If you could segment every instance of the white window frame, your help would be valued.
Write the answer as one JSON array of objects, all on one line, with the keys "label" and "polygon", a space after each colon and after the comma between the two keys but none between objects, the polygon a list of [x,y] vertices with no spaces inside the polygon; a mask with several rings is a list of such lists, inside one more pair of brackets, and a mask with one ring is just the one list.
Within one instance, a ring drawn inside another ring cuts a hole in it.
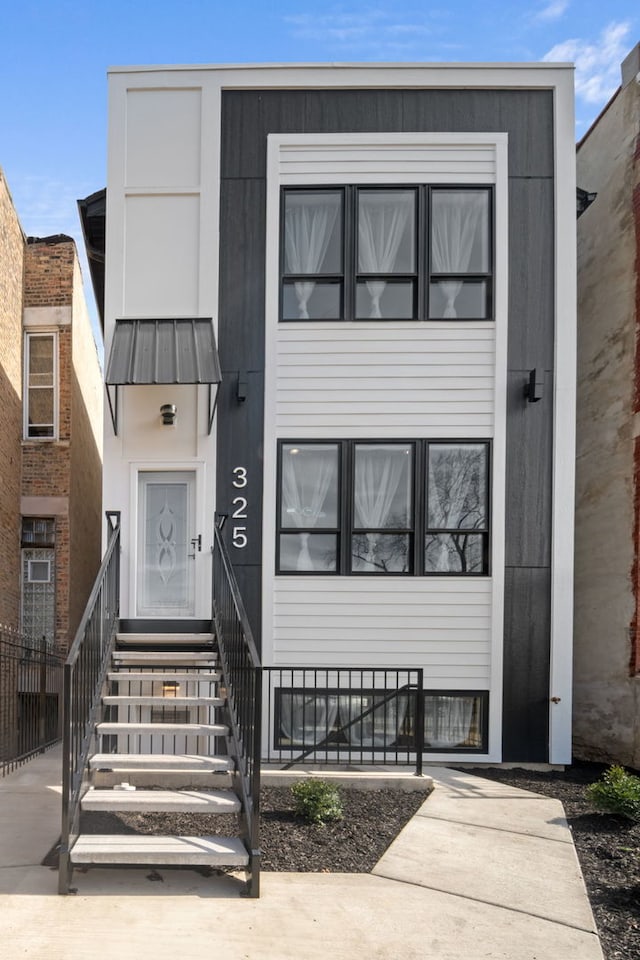
[{"label": "white window frame", "polygon": [[[37,559],[27,558],[27,568],[28,572],[26,580],[27,583],[51,583],[51,560],[47,559]],[[32,569],[34,564],[46,564],[47,568],[47,574],[46,578],[36,577],[32,576]]]},{"label": "white window frame", "polygon": [[[25,333],[24,356],[23,389],[23,436],[25,440],[41,442],[49,442],[57,440],[59,436],[59,346],[57,330],[39,330]],[[29,375],[31,340],[36,337],[42,338],[46,337],[51,338],[53,346],[53,367],[52,376],[53,382],[52,386],[41,389],[53,389],[53,420],[51,436],[34,436],[30,434],[29,413],[30,392],[40,387],[32,387],[29,382]]]}]

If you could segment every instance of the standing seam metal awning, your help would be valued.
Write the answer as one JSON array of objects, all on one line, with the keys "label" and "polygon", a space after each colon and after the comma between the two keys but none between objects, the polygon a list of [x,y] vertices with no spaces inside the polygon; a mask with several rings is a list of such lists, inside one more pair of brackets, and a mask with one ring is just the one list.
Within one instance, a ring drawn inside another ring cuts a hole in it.
[{"label": "standing seam metal awning", "polygon": [[[211,429],[215,407],[215,401],[211,405],[212,386],[220,384],[222,379],[212,318],[177,318],[173,319],[117,319],[108,362],[105,380],[114,429],[117,434],[117,403],[119,386],[151,384],[207,384],[209,388],[209,433]],[[109,386],[115,387],[115,405],[109,392]]]}]

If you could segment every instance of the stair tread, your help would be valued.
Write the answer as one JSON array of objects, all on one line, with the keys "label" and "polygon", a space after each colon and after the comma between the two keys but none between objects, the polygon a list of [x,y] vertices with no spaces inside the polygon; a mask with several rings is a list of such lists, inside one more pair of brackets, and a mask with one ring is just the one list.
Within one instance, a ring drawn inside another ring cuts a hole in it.
[{"label": "stair tread", "polygon": [[249,857],[243,843],[238,837],[201,836],[97,835],[79,835],[71,851],[71,861],[76,864],[93,863],[133,863],[162,865],[183,864],[198,864],[228,866],[247,866]]},{"label": "stair tread", "polygon": [[90,787],[82,797],[81,806],[84,811],[98,811],[119,810],[123,812],[166,812],[235,813],[241,809],[241,804],[236,794],[229,790],[201,790],[195,789],[179,790],[137,789],[133,790],[97,789]]},{"label": "stair tread", "polygon": [[127,681],[145,682],[152,681],[160,682],[164,680],[183,682],[215,682],[221,679],[220,671],[209,671],[173,672],[165,670],[161,671],[133,671],[129,669],[107,673],[108,680],[120,682]]},{"label": "stair tread", "polygon": [[228,734],[228,726],[221,724],[185,723],[160,722],[156,723],[148,722],[117,722],[103,721],[96,725],[97,732],[102,735],[126,733],[135,733],[164,734],[177,733],[191,735],[211,735],[224,736]]},{"label": "stair tread", "polygon": [[112,654],[112,662],[142,664],[146,663],[157,664],[175,664],[179,666],[191,663],[195,665],[200,664],[210,665],[217,663],[217,654],[213,651],[192,651],[186,650],[182,651],[154,650],[143,651],[123,650],[114,650]]},{"label": "stair tread", "polygon": [[170,708],[182,706],[186,707],[193,706],[224,706],[224,699],[218,697],[196,696],[186,696],[170,697],[146,695],[134,695],[106,695],[102,697],[102,703],[109,705],[124,705],[157,706]]},{"label": "stair tread", "polygon": [[150,632],[138,633],[119,633],[116,634],[116,640],[119,644],[136,645],[144,645],[151,644],[159,646],[172,645],[193,645],[212,644],[214,637],[213,633],[188,633],[184,632],[174,633],[154,633]]},{"label": "stair tread", "polygon": [[103,753],[93,755],[89,761],[91,769],[128,770],[143,769],[205,771],[226,771],[234,769],[234,763],[231,757],[210,757],[182,754],[177,755],[169,754],[117,754]]}]

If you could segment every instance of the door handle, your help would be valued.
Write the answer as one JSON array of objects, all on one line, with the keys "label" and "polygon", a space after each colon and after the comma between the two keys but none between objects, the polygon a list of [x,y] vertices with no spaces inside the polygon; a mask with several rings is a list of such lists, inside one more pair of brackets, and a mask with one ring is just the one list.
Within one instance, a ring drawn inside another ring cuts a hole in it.
[{"label": "door handle", "polygon": [[194,552],[189,554],[188,557],[194,559],[196,554],[196,547],[198,552],[202,552],[202,536],[200,533],[197,537],[191,538],[190,542]]}]

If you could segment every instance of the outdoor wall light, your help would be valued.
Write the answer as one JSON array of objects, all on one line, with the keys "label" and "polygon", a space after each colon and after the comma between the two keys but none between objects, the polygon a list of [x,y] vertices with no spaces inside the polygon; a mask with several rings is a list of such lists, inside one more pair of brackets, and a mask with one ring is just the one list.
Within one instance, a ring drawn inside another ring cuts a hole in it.
[{"label": "outdoor wall light", "polygon": [[175,404],[167,403],[169,404],[163,404],[160,408],[160,413],[162,420],[162,425],[167,425],[171,426],[175,425],[177,414],[177,408]]}]

